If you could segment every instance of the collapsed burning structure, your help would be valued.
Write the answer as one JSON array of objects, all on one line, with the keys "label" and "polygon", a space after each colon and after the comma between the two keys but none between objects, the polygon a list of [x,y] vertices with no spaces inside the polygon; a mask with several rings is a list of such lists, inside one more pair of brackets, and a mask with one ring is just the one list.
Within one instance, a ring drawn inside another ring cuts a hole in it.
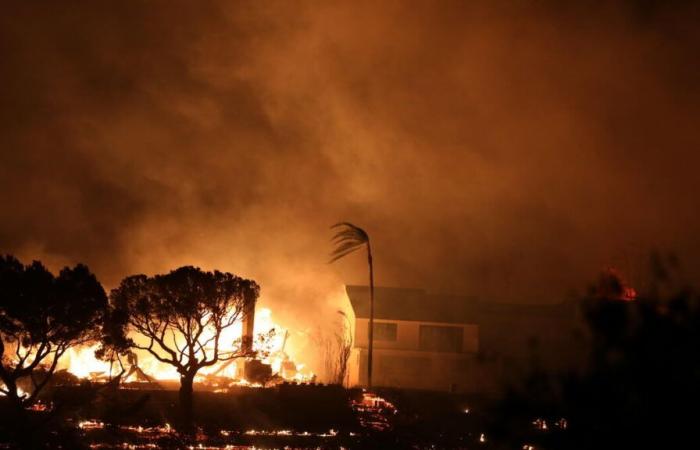
[{"label": "collapsed burning structure", "polygon": [[[290,332],[272,320],[272,311],[268,308],[256,308],[254,304],[245,314],[241,323],[234,326],[222,341],[232,346],[240,345],[245,354],[254,355],[224,361],[201,370],[195,378],[194,390],[205,390],[219,392],[224,392],[235,386],[261,387],[286,382],[310,383],[316,381],[316,375],[303,364],[295,361]],[[142,388],[177,389],[179,374],[170,366],[159,361],[147,352],[136,349],[132,351],[123,363],[109,362],[96,358],[95,353],[97,346],[86,346],[78,348],[69,349],[59,363],[59,369],[67,375],[62,378],[70,380],[70,376],[97,382],[107,382],[121,375],[122,387],[134,389]]]}]

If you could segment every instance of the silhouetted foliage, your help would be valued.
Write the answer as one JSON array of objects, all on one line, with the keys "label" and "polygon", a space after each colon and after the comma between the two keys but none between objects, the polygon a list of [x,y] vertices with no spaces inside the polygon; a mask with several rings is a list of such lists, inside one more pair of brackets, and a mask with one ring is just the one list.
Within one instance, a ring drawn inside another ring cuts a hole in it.
[{"label": "silhouetted foliage", "polygon": [[120,308],[115,308],[111,304],[104,315],[103,326],[103,333],[100,342],[100,346],[96,352],[96,357],[105,360],[111,361],[118,360],[119,364],[123,366],[121,356],[126,356],[128,360],[133,356],[129,349],[133,346],[133,341],[125,334],[128,327],[128,311]]},{"label": "silhouetted foliage", "polygon": [[[612,289],[610,297],[600,296],[600,290],[592,290],[592,295],[581,301],[582,316],[589,334],[586,348],[588,361],[584,371],[557,375],[540,372],[531,375],[522,389],[512,393],[502,405],[501,414],[497,415],[503,427],[519,422],[526,425],[539,416],[548,419],[565,418],[568,425],[566,432],[542,434],[539,448],[585,449],[604,448],[696,448],[700,442],[695,430],[696,418],[694,411],[700,401],[700,297],[689,289],[676,289],[674,294],[661,296],[655,288],[650,295],[637,295],[635,301],[619,297],[620,289]],[[516,432],[511,428],[507,433],[521,442],[528,433],[522,429]]]},{"label": "silhouetted foliage", "polygon": [[370,313],[368,331],[368,340],[367,387],[372,388],[373,348],[374,316],[374,283],[373,260],[369,235],[365,230],[349,222],[340,222],[330,228],[338,230],[331,240],[336,247],[331,254],[331,263],[336,261],[350,254],[363,247],[367,248],[367,257],[369,278],[370,298]]},{"label": "silhouetted foliage", "polygon": [[332,253],[330,262],[334,262],[355,251],[365,246],[369,246],[369,235],[361,228],[347,222],[336,223],[330,228],[339,230],[332,239],[333,243],[337,246]]},{"label": "silhouetted foliage", "polygon": [[111,292],[110,299],[116,314],[120,314],[128,322],[128,328],[146,337],[146,343],[141,343],[137,340],[130,343],[132,347],[147,351],[155,358],[161,362],[175,367],[180,375],[180,400],[185,424],[189,425],[192,418],[192,394],[194,377],[201,368],[246,355],[243,346],[229,342],[221,343],[222,332],[241,320],[259,295],[259,286],[254,282],[226,272],[207,272],[195,267],[185,266],[166,274],[149,277],[145,275],[136,275],[125,278],[118,287]]},{"label": "silhouetted foliage", "polygon": [[318,338],[318,342],[322,352],[327,381],[329,384],[344,385],[348,374],[348,364],[352,348],[353,341],[352,326],[350,319],[343,311],[338,311],[340,319],[337,324],[337,328],[331,336],[321,334]]},{"label": "silhouetted foliage", "polygon": [[619,272],[613,268],[607,268],[601,272],[598,280],[598,284],[588,297],[595,297],[607,300],[621,300],[630,301],[635,299],[637,294],[634,288],[630,287]]},{"label": "silhouetted foliage", "polygon": [[[0,258],[0,353],[2,360],[0,367],[0,378],[4,386],[0,389],[17,407],[27,407],[34,403],[55,372],[60,357],[71,347],[98,341],[104,336],[104,323],[108,307],[107,297],[101,285],[85,265],[78,265],[73,268],[64,268],[56,277],[39,262],[35,261],[29,265],[24,265],[11,255]],[[22,380],[26,387],[27,378],[31,382],[29,392],[21,392],[17,385]]]}]

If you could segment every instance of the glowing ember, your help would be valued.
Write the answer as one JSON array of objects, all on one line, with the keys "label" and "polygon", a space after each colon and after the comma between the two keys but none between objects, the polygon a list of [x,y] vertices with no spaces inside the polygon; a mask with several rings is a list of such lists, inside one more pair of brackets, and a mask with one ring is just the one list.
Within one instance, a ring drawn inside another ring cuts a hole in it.
[{"label": "glowing ember", "polygon": [[549,428],[548,427],[546,420],[539,418],[532,422],[532,423],[535,427],[535,428],[539,430],[545,431]]},{"label": "glowing ember", "polygon": [[40,401],[38,401],[38,402],[32,405],[31,405],[29,409],[33,411],[46,411],[51,410],[52,406],[51,404],[47,404]]},{"label": "glowing ember", "polygon": [[351,405],[353,409],[358,415],[361,426],[380,431],[384,431],[390,428],[391,424],[389,418],[398,412],[396,408],[392,403],[381,397],[371,392],[363,391],[362,398],[358,401],[354,401]]},{"label": "glowing ember", "polygon": [[82,421],[78,423],[78,427],[83,430],[99,429],[103,429],[105,425],[103,422],[96,421],[90,420],[85,420],[87,421]]},{"label": "glowing ember", "polygon": [[566,419],[564,418],[560,418],[559,420],[555,422],[555,425],[559,428],[563,430],[566,430],[568,426],[568,423]]},{"label": "glowing ember", "polygon": [[360,402],[354,405],[370,409],[371,408],[377,409],[388,410],[394,412],[396,409],[394,405],[390,402],[383,398],[373,393],[364,391]]}]

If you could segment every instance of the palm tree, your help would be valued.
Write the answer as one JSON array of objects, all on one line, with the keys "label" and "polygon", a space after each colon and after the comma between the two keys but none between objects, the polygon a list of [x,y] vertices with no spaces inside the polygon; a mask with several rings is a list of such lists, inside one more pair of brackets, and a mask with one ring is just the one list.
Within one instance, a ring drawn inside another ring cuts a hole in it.
[{"label": "palm tree", "polygon": [[337,246],[332,253],[330,263],[334,262],[359,249],[366,245],[369,274],[370,300],[370,313],[368,335],[368,375],[367,384],[368,388],[372,387],[373,336],[374,312],[374,287],[373,264],[369,235],[363,229],[348,222],[342,222],[334,225],[330,228],[339,230],[331,240]]}]

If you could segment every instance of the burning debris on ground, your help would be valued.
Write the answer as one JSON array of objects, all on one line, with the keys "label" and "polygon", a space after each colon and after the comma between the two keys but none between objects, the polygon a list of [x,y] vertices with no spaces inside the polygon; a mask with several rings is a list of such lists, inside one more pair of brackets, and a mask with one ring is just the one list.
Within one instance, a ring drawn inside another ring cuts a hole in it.
[{"label": "burning debris on ground", "polygon": [[370,428],[377,431],[388,431],[391,427],[391,416],[397,413],[395,406],[385,399],[373,393],[363,390],[361,398],[352,402],[352,407],[358,416],[361,426],[365,428]]},{"label": "burning debris on ground", "polygon": [[[194,448],[231,448],[235,446],[246,447],[252,444],[259,448],[267,443],[272,445],[288,447],[289,445],[300,444],[305,447],[332,444],[336,444],[339,439],[357,436],[353,432],[344,437],[336,430],[332,429],[325,432],[298,431],[287,429],[270,430],[254,429],[242,431],[221,429],[218,433],[208,434],[199,429],[194,438],[195,443]],[[78,426],[82,431],[91,448],[108,448],[112,446],[126,446],[130,447],[151,446],[162,447],[168,445],[174,445],[179,441],[182,445],[186,441],[179,437],[174,429],[169,425],[149,427],[135,426],[116,426],[93,420],[79,422]],[[105,443],[112,440],[111,436],[124,440],[120,443]]]},{"label": "burning debris on ground", "polygon": [[[210,420],[191,437],[181,435],[167,423],[150,426],[108,423],[100,420],[85,420],[78,422],[83,438],[93,448],[118,448],[122,446],[141,448],[154,445],[160,448],[176,448],[190,445],[196,448],[302,448],[392,448],[420,442],[418,436],[408,433],[404,429],[397,433],[395,426],[405,427],[398,408],[382,395],[364,390],[346,391],[333,386],[289,385],[280,391],[274,402],[267,401],[259,396],[276,389],[252,389],[249,394],[255,397],[255,406],[279,404],[294,405],[293,416],[304,415],[303,421],[281,421],[280,410],[267,410],[263,421],[255,421],[248,418],[246,423],[239,421],[237,427],[229,427],[238,420],[228,414],[222,403],[206,405],[225,416],[218,423]],[[484,434],[474,432],[474,424],[464,427],[465,421],[457,435],[438,437],[430,435],[433,442],[452,448],[483,441]],[[330,394],[345,403],[336,402],[335,412],[326,409],[314,419],[321,401],[329,404]],[[421,414],[419,420],[428,423],[434,419],[428,411],[422,413],[413,409],[408,415]],[[339,428],[323,428],[325,423],[340,424]],[[300,403],[304,399],[314,403],[306,407]],[[227,403],[241,401],[229,395]],[[277,421],[277,427],[270,427],[270,421]],[[461,416],[459,410],[454,408],[454,416]],[[214,399],[199,398],[199,403]],[[449,403],[441,403],[442,407],[449,408]],[[408,409],[416,405],[406,404]],[[391,396],[398,392],[387,392]],[[237,408],[247,408],[239,404]]]}]

